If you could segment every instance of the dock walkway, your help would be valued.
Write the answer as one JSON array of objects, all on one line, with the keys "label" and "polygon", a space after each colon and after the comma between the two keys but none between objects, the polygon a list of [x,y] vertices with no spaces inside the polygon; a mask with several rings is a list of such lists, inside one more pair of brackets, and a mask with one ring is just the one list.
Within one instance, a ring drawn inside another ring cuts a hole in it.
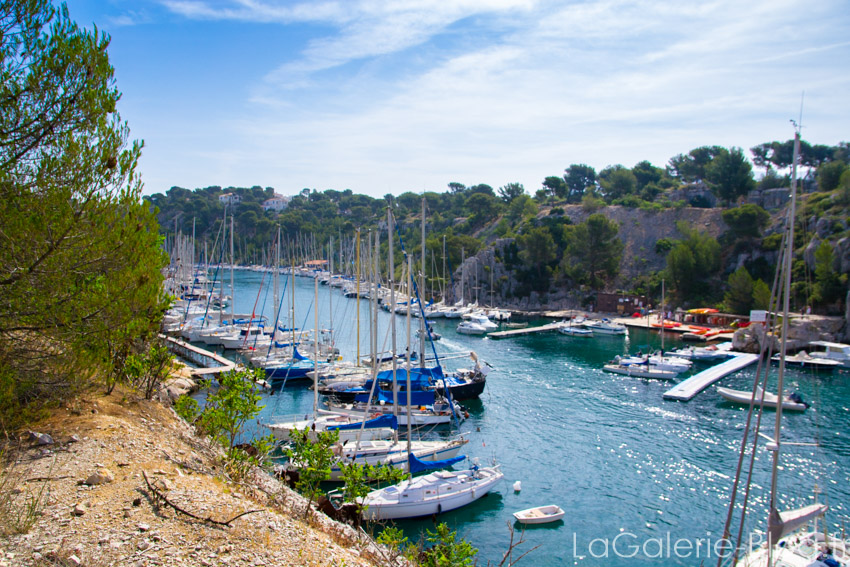
[{"label": "dock walkway", "polygon": [[545,332],[557,331],[561,327],[563,326],[562,322],[558,322],[540,326],[506,330],[488,333],[487,336],[492,339],[500,339]]},{"label": "dock walkway", "polygon": [[169,350],[188,360],[204,366],[204,368],[192,368],[190,373],[194,376],[225,373],[238,368],[236,363],[216,353],[205,350],[175,338],[161,335],[166,340]]},{"label": "dock walkway", "polygon": [[756,362],[759,358],[757,354],[739,353],[734,353],[732,358],[724,362],[709,368],[697,374],[678,384],[663,394],[663,398],[668,400],[689,401],[699,393],[722,378]]}]

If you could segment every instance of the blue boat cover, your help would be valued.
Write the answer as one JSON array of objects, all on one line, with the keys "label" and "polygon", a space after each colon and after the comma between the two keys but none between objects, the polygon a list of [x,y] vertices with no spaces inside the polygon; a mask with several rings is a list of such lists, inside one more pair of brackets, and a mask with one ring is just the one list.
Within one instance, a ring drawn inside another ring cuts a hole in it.
[{"label": "blue boat cover", "polygon": [[[398,425],[397,416],[390,414],[365,421],[365,428],[368,429],[384,427],[389,427],[395,430],[398,430]],[[361,426],[361,422],[353,423],[326,427],[327,430],[350,430],[359,429]]]},{"label": "blue boat cover", "polygon": [[[435,401],[435,395],[433,391],[411,391],[411,405],[416,406],[424,406],[433,405]],[[393,392],[384,390],[378,390],[375,394],[377,401],[392,404],[393,402]],[[354,397],[356,402],[367,402],[369,397],[368,393],[358,394]],[[407,395],[405,391],[398,394],[398,403],[407,405]]]},{"label": "blue boat cover", "polygon": [[409,454],[409,461],[410,473],[413,474],[425,471],[445,468],[450,466],[465,459],[466,457],[462,455],[448,459],[436,461],[421,461],[413,454]]},{"label": "blue boat cover", "polygon": [[310,360],[306,357],[305,357],[298,352],[297,347],[293,346],[293,358],[297,360]]},{"label": "blue boat cover", "polygon": [[[411,390],[423,390],[432,384],[436,381],[443,379],[444,375],[440,366],[431,368],[412,368],[410,372]],[[380,381],[392,382],[393,370],[386,370],[378,373],[377,378]],[[407,378],[406,369],[400,368],[396,370],[396,379],[399,384],[406,384]]]}]

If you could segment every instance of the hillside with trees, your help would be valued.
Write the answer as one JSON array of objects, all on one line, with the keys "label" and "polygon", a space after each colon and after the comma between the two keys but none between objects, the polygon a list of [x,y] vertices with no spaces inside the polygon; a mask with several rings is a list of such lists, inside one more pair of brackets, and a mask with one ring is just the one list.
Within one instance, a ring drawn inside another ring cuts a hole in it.
[{"label": "hillside with trees", "polygon": [[[419,217],[424,198],[426,214],[427,252],[436,259],[424,266],[430,290],[452,288],[455,296],[475,287],[484,301],[510,307],[545,308],[587,305],[599,290],[660,296],[660,280],[666,279],[675,301],[684,307],[709,303],[737,313],[762,305],[775,268],[784,208],[788,201],[792,141],[763,143],[750,149],[750,160],[742,149],[705,146],[672,157],[664,168],[642,161],[631,168],[617,164],[598,171],[585,164],[570,164],[561,175],[546,176],[533,192],[514,182],[495,189],[485,184],[449,183],[445,191],[408,192],[376,198],[344,191],[305,189],[291,198],[284,211],[264,210],[263,203],[275,195],[274,188],[207,187],[191,191],[180,187],[149,197],[165,234],[193,234],[212,249],[224,219],[225,205],[218,198],[228,192],[240,197],[227,213],[234,218],[237,263],[268,264],[266,253],[279,229],[293,256],[327,257],[329,240],[352,243],[356,228],[365,231],[383,226],[387,206],[392,207],[408,251],[420,256]],[[822,313],[843,313],[850,262],[850,147],[846,142],[830,146],[802,143],[794,290],[797,307],[812,306]],[[447,272],[441,271],[444,246]],[[461,279],[475,278],[475,285]]]}]

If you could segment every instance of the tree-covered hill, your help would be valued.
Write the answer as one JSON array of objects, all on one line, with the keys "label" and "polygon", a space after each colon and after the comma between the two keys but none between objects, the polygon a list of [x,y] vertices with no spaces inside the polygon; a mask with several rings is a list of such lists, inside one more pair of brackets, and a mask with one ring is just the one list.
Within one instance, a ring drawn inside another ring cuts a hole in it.
[{"label": "tree-covered hill", "polygon": [[[570,164],[561,175],[546,176],[532,193],[516,182],[495,189],[485,184],[449,183],[446,191],[409,192],[377,198],[346,191],[303,189],[280,211],[263,207],[276,193],[272,187],[208,187],[191,191],[180,187],[150,197],[165,235],[192,233],[212,251],[226,213],[234,224],[237,263],[266,263],[279,228],[287,255],[327,256],[332,237],[340,249],[353,241],[355,231],[385,228],[386,208],[391,205],[407,250],[419,256],[421,209],[425,200],[427,249],[437,261],[427,263],[425,271],[435,290],[451,278],[442,272],[443,246],[456,280],[461,277],[460,260],[485,253],[499,276],[492,289],[495,302],[510,305],[532,292],[542,299],[568,297],[589,300],[597,289],[658,295],[662,278],[667,278],[680,303],[708,302],[741,309],[749,305],[727,298],[732,274],[742,281],[744,270],[758,289],[770,280],[776,259],[780,221],[790,185],[790,141],[764,143],[751,148],[749,160],[742,149],[705,146],[672,157],[664,168],[643,161],[632,167],[611,165],[598,172],[587,164]],[[850,147],[846,142],[831,146],[802,143],[800,197],[797,301],[828,311],[840,311],[850,264],[848,233],[850,194]],[[238,203],[222,203],[225,194],[237,195]],[[483,270],[483,259],[468,260]]]}]

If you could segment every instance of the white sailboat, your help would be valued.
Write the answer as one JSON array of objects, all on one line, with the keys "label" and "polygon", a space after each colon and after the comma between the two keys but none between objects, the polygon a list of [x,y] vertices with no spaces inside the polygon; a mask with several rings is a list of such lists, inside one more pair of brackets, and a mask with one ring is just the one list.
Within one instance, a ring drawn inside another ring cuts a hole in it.
[{"label": "white sailboat", "polygon": [[[464,471],[442,470],[418,477],[411,477],[397,484],[370,492],[361,502],[364,509],[363,517],[370,520],[382,520],[411,518],[434,515],[456,509],[471,503],[487,494],[504,476],[497,464],[491,467],[480,467],[476,464]],[[411,442],[411,420],[408,420],[407,451],[407,472],[412,475],[438,466],[424,463],[413,454]],[[406,407],[410,410],[412,399],[410,372],[406,372]],[[452,461],[443,461],[442,466],[448,466]],[[408,324],[408,341],[410,338],[410,329]]]}]

